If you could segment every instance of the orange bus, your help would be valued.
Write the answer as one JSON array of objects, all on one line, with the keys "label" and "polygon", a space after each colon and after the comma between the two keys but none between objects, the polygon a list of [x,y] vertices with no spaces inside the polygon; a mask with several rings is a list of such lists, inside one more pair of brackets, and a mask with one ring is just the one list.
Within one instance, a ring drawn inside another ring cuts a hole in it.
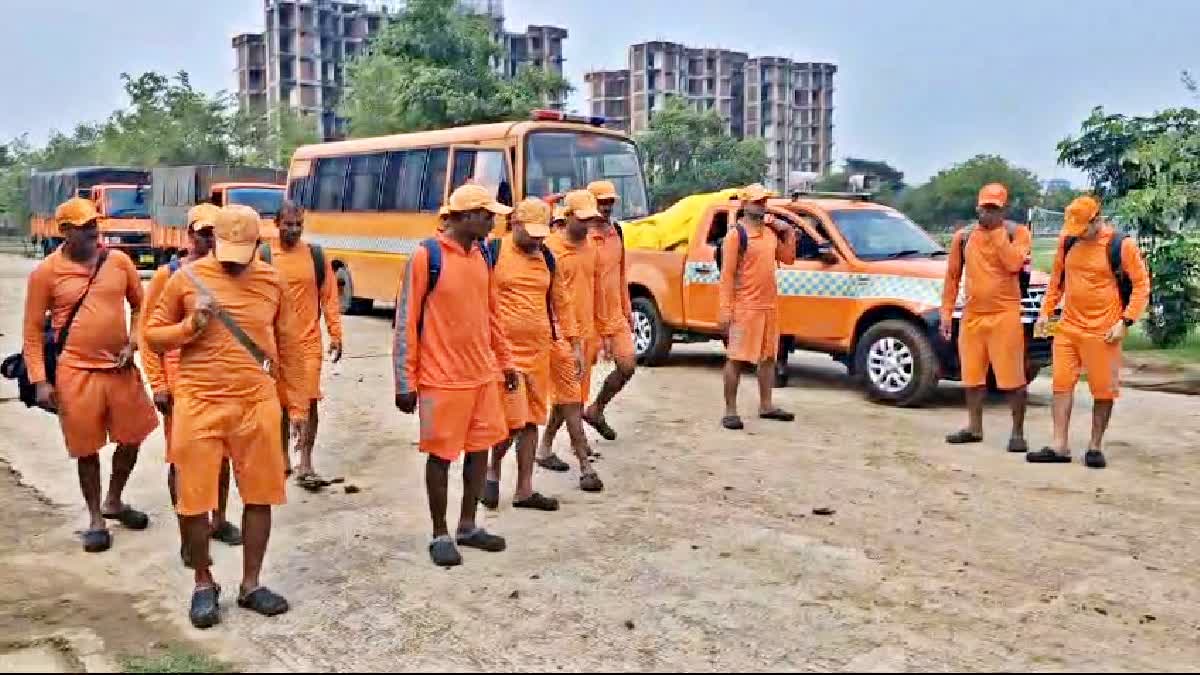
[{"label": "orange bus", "polygon": [[613,181],[620,195],[616,217],[623,220],[648,215],[648,203],[640,158],[634,143],[622,132],[604,128],[605,119],[548,111],[535,111],[530,121],[498,123],[304,146],[294,153],[288,180],[288,197],[306,208],[305,239],[323,247],[336,273],[344,313],[367,312],[375,302],[391,303],[396,299],[408,256],[438,229],[438,210],[451,191],[469,180],[490,188],[500,202],[511,205],[525,197],[544,197],[583,187],[597,178]]}]

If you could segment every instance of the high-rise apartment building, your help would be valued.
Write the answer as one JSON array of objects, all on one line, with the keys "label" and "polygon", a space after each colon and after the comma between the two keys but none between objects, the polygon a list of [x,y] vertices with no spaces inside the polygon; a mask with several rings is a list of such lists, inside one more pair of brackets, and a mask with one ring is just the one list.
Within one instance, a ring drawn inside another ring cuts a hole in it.
[{"label": "high-rise apartment building", "polygon": [[727,132],[738,138],[763,138],[770,163],[766,179],[774,189],[784,191],[793,172],[825,173],[832,169],[834,64],[798,62],[778,57],[750,57],[747,53],[723,49],[694,48],[671,42],[656,41],[630,45],[627,70],[594,71],[586,75],[589,112],[610,118],[610,125],[634,134],[647,129],[653,116],[671,96],[681,97],[699,110],[715,110],[725,122]]},{"label": "high-rise apartment building", "polygon": [[[336,114],[346,84],[345,67],[349,61],[363,52],[368,42],[390,18],[403,11],[405,2],[401,0],[264,0],[264,32],[242,34],[233,38],[232,45],[236,53],[239,100],[243,107],[266,111],[282,105],[309,115],[319,116],[322,136],[329,139],[343,137],[347,121]],[[461,10],[488,17],[492,21],[493,35],[501,47],[501,55],[495,64],[498,72],[511,77],[523,66],[539,67],[562,75],[563,70],[563,42],[567,36],[566,29],[550,26],[530,26],[524,34],[504,31],[503,4],[500,0],[459,0]],[[560,99],[545,102],[551,106],[562,107],[565,101]]]}]

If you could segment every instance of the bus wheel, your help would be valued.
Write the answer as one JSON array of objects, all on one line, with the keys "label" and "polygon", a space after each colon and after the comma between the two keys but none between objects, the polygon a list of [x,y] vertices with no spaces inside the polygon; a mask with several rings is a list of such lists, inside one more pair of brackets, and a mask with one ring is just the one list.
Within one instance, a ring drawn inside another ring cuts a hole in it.
[{"label": "bus wheel", "polygon": [[335,274],[338,286],[341,311],[343,315],[350,315],[369,313],[373,306],[373,300],[353,297],[353,286],[349,270],[345,265],[337,267]]}]

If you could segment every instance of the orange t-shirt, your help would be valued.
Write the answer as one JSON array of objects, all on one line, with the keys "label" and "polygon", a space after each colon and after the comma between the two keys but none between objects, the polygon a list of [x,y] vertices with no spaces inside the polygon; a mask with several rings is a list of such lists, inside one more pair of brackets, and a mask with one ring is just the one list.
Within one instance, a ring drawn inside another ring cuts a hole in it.
[{"label": "orange t-shirt", "polygon": [[577,333],[583,340],[598,337],[598,327],[605,323],[604,304],[600,298],[601,288],[595,250],[587,236],[581,243],[573,243],[562,230],[551,234],[546,240],[546,245],[555,256],[557,271],[562,280],[561,284],[570,297],[570,303],[574,314]]},{"label": "orange t-shirt", "polygon": [[[1132,237],[1126,238],[1121,247],[1121,267],[1132,282],[1133,291],[1128,305],[1122,313],[1119,291],[1109,258],[1110,245],[1115,234],[1112,228],[1105,226],[1093,240],[1078,239],[1064,259],[1063,252],[1065,241],[1061,239],[1052,270],[1049,288],[1043,303],[1042,314],[1048,318],[1062,300],[1063,312],[1060,330],[1094,336],[1103,336],[1122,319],[1136,321],[1141,318],[1149,302],[1150,276],[1136,243]],[[1065,267],[1065,289],[1063,285]]]},{"label": "orange t-shirt", "polygon": [[756,310],[775,309],[778,295],[776,272],[780,263],[787,264],[794,262],[796,249],[794,230],[781,240],[772,229],[765,225],[757,227],[744,225],[747,235],[746,251],[741,252],[739,238],[736,228],[730,228],[722,245],[722,271],[720,283],[720,316],[724,319],[731,317],[734,308]]},{"label": "orange t-shirt", "polygon": [[510,235],[503,238],[492,278],[497,290],[498,308],[502,329],[509,345],[515,366],[519,371],[528,372],[549,354],[552,344],[552,336],[547,304],[547,294],[552,293],[551,300],[559,338],[569,340],[577,338],[578,332],[573,307],[556,260],[555,280],[551,287],[551,275],[541,251],[536,249],[531,253],[526,253],[518,248]]},{"label": "orange t-shirt", "polygon": [[589,239],[595,251],[598,282],[601,286],[598,295],[604,309],[597,315],[603,317],[596,328],[600,336],[606,337],[630,330],[629,318],[631,314],[631,306],[624,263],[625,253],[620,236],[613,225],[607,224],[598,228],[590,228]]},{"label": "orange t-shirt", "polygon": [[169,392],[178,375],[180,355],[178,350],[172,350],[162,354],[150,348],[145,339],[145,329],[153,313],[172,274],[169,267],[164,265],[158,268],[148,284],[145,294],[145,310],[141,315],[139,330],[139,341],[143,371],[152,391],[156,393]]},{"label": "orange t-shirt", "polygon": [[1011,238],[1006,225],[989,230],[976,227],[967,242],[964,266],[962,251],[962,239],[966,230],[962,228],[954,234],[951,244],[943,292],[941,318],[943,322],[950,322],[957,303],[960,285],[964,276],[966,297],[964,313],[972,315],[989,315],[1021,311],[1021,299],[1019,273],[1029,260],[1032,242],[1030,230],[1024,226],[1017,226]]},{"label": "orange t-shirt", "polygon": [[[70,329],[67,342],[57,363],[79,369],[110,369],[115,367],[119,353],[130,343],[125,310],[126,300],[135,315],[140,311],[143,299],[141,283],[135,266],[126,254],[117,250],[110,251]],[[44,326],[46,311],[50,312],[53,331],[60,333],[74,305],[84,293],[94,268],[70,260],[61,248],[52,253],[33,270],[28,280],[23,331],[23,347],[30,379],[34,383],[45,382]]]},{"label": "orange t-shirt", "polygon": [[296,315],[307,354],[320,359],[323,355],[320,319],[323,314],[330,337],[335,342],[342,341],[342,328],[336,278],[328,259],[325,260],[325,277],[323,289],[317,289],[314,265],[311,249],[307,243],[300,242],[290,251],[279,245],[271,246],[271,263],[279,272],[285,281],[288,294],[289,306]]},{"label": "orange t-shirt", "polygon": [[[442,267],[437,285],[426,300],[429,265],[428,251],[421,245],[411,257],[398,301],[393,343],[393,367],[398,394],[418,391],[422,388],[447,389],[471,389],[496,381],[502,371],[514,368],[512,357],[501,328],[496,290],[491,281],[492,274],[478,244],[473,244],[468,252],[444,232],[436,236],[442,250]],[[423,307],[423,331],[417,331]]]},{"label": "orange t-shirt", "polygon": [[[147,345],[158,352],[180,349],[179,373],[172,390],[175,396],[216,403],[226,403],[231,400],[262,402],[278,398],[276,380],[262,368],[215,315],[199,334],[194,331],[191,318],[199,292],[182,269],[170,278],[144,332]],[[282,383],[289,403],[289,416],[294,420],[307,418],[308,410],[301,334],[288,300],[283,280],[272,266],[256,260],[238,277],[229,276],[215,258],[208,257],[191,264],[188,269],[210,290],[220,305],[276,365],[276,375]]]}]

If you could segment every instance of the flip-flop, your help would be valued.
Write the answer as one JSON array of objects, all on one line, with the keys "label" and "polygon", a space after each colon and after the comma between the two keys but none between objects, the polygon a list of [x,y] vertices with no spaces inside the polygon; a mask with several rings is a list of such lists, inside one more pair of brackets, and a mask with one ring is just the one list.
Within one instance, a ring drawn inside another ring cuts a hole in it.
[{"label": "flip-flop", "polygon": [[791,413],[778,408],[765,412],[760,413],[759,416],[762,419],[785,422],[791,422],[795,420],[795,415]]},{"label": "flip-flop", "polygon": [[500,485],[498,481],[493,481],[487,480],[479,500],[482,505],[491,510],[495,510],[499,508],[500,494]]},{"label": "flip-flop", "polygon": [[483,551],[497,553],[506,550],[506,541],[503,537],[491,534],[482,528],[476,528],[469,532],[461,532],[457,534],[456,539],[458,545]]},{"label": "flip-flop", "polygon": [[189,612],[189,619],[194,627],[202,630],[210,628],[220,623],[219,597],[221,590],[219,586],[213,585],[194,590],[191,600],[191,604]]},{"label": "flip-flop", "polygon": [[144,513],[126,505],[118,513],[105,513],[101,515],[106,519],[116,520],[129,530],[145,530],[150,525],[149,517]]},{"label": "flip-flop", "polygon": [[463,561],[452,539],[448,535],[435,538],[429,545],[429,551],[432,562],[439,567],[453,567],[461,565]]},{"label": "flip-flop", "polygon": [[974,444],[983,442],[983,436],[974,433],[968,430],[964,429],[955,432],[946,436],[945,440],[947,444],[955,445]]},{"label": "flip-flop", "polygon": [[726,416],[721,419],[721,426],[728,430],[744,430],[744,424],[741,418],[735,415]]},{"label": "flip-flop", "polygon": [[603,415],[598,417],[594,417],[585,413],[581,418],[590,426],[601,435],[601,437],[608,441],[615,441],[617,438],[617,433],[607,422]]},{"label": "flip-flop", "polygon": [[539,457],[535,459],[536,463],[541,467],[547,470],[555,472],[568,472],[571,466],[552,453],[545,458]]},{"label": "flip-flop", "polygon": [[1007,451],[1013,453],[1027,453],[1029,449],[1026,441],[1021,438],[1010,438],[1007,447]]},{"label": "flip-flop", "polygon": [[1107,462],[1105,457],[1101,451],[1092,449],[1094,450],[1088,450],[1085,456],[1085,464],[1088,468],[1097,469],[1103,469],[1107,467]]},{"label": "flip-flop", "polygon": [[537,492],[533,492],[528,498],[521,500],[514,500],[513,504],[514,508],[536,510],[548,512],[558,511],[560,506],[557,499],[546,497]]},{"label": "flip-flop", "polygon": [[287,600],[264,586],[260,586],[249,593],[239,597],[237,603],[239,607],[253,611],[263,616],[276,616],[286,613],[290,608]]},{"label": "flip-flop", "polygon": [[315,493],[321,491],[324,487],[329,487],[332,483],[315,473],[307,473],[296,476],[295,480],[296,484],[307,491]]},{"label": "flip-flop", "polygon": [[241,546],[243,542],[243,538],[240,529],[228,521],[224,521],[221,525],[214,530],[211,535],[212,539],[233,547]]},{"label": "flip-flop", "polygon": [[95,529],[86,531],[82,535],[83,550],[89,553],[99,553],[104,552],[110,549],[112,544],[112,537],[110,532],[106,529]]},{"label": "flip-flop", "polygon": [[1030,452],[1026,454],[1027,463],[1050,464],[1064,464],[1072,462],[1072,458],[1069,454],[1065,455],[1060,454],[1050,447],[1045,447],[1040,450],[1035,452]]},{"label": "flip-flop", "polygon": [[597,473],[593,472],[582,475],[580,479],[580,489],[585,492],[594,493],[598,493],[603,491],[604,485]]}]

